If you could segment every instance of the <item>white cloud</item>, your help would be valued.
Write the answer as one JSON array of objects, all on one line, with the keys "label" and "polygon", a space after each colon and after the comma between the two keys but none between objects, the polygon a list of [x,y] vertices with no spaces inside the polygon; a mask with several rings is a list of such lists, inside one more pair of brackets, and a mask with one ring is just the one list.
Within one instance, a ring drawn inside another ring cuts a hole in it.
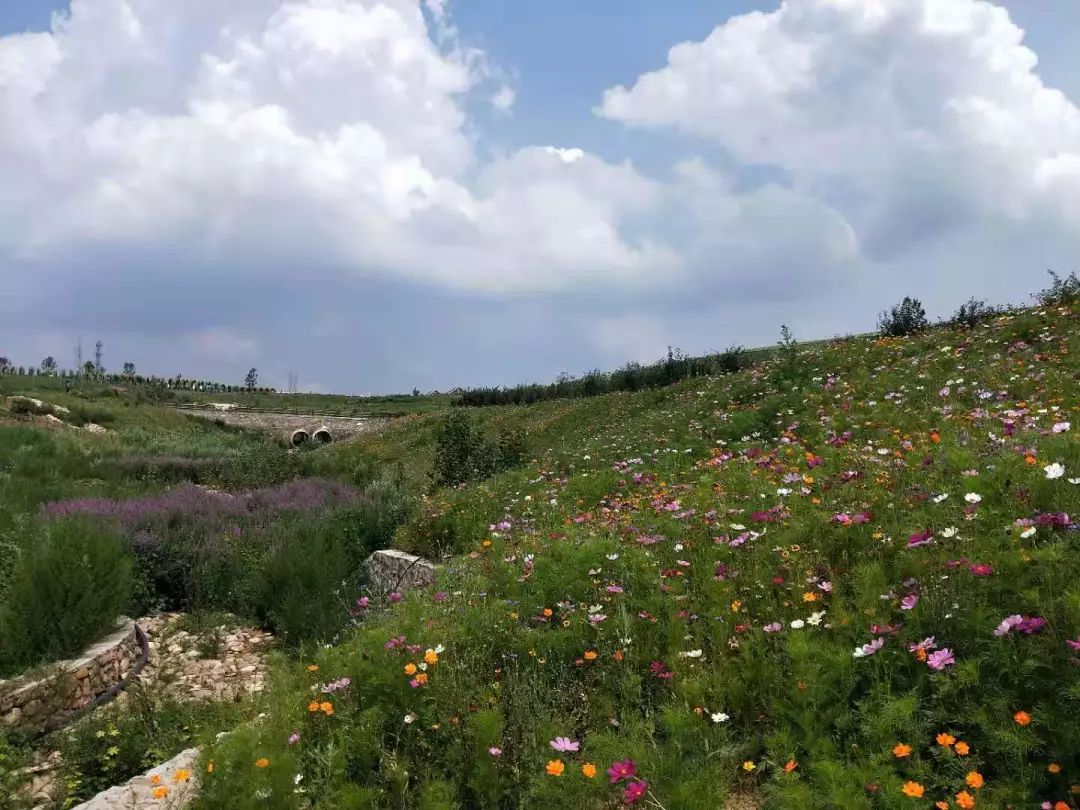
[{"label": "white cloud", "polygon": [[[192,263],[275,262],[293,268],[312,264],[347,267],[358,273],[383,273],[477,291],[555,290],[600,280],[634,279],[675,264],[671,251],[624,235],[620,216],[638,205],[650,183],[628,166],[611,166],[576,149],[574,166],[528,149],[480,169],[480,191],[466,179],[478,168],[463,109],[463,96],[495,72],[477,50],[460,47],[448,25],[445,3],[429,2],[443,45],[433,42],[417,0],[258,0],[171,2],[164,0],[73,0],[71,14],[46,34],[0,38],[0,161],[6,192],[0,192],[0,253],[41,261],[56,261],[89,245],[172,246]],[[510,107],[513,90],[498,92],[496,106]],[[612,190],[630,194],[630,200],[609,199]]]},{"label": "white cloud", "polygon": [[598,112],[609,118],[638,126],[668,126],[719,141],[743,163],[772,165],[785,170],[799,191],[829,199],[855,221],[872,253],[885,256],[920,244],[920,238],[991,217],[1018,222],[1049,217],[1074,237],[1080,230],[1080,109],[1059,91],[1046,87],[1035,72],[1036,55],[1022,44],[1023,34],[1004,9],[980,0],[793,0],[771,13],[754,13],[732,18],[699,43],[684,43],[671,49],[666,67],[639,77],[634,86],[608,89]]}]

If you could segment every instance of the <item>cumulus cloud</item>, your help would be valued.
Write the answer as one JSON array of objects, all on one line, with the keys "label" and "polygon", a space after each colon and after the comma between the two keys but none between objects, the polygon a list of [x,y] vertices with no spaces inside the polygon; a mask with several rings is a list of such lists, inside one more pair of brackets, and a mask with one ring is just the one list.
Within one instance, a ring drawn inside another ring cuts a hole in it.
[{"label": "cumulus cloud", "polygon": [[1045,86],[1035,70],[1037,60],[1005,9],[981,0],[791,0],[774,12],[740,15],[717,27],[704,41],[674,46],[664,68],[640,76],[632,86],[608,89],[598,110],[602,116],[632,125],[674,128],[719,142],[742,163],[776,166],[788,174],[795,189],[830,201],[855,222],[871,255],[887,258],[909,249],[919,250],[926,238],[993,218],[1019,221],[1050,216],[1072,235],[1080,231],[1080,185],[1075,182],[1080,153],[1080,109],[1061,92]]}]

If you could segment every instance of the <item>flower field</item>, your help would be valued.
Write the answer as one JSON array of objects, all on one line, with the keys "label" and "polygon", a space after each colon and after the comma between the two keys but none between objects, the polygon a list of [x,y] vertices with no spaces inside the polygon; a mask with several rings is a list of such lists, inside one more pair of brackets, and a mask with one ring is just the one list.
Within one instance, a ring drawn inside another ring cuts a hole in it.
[{"label": "flower field", "polygon": [[[435,491],[396,536],[398,547],[446,560],[437,586],[387,606],[357,594],[361,626],[336,647],[310,647],[300,661],[280,662],[263,717],[220,740],[203,754],[199,808],[420,808],[613,807],[720,808],[733,796],[751,796],[770,808],[1076,808],[1080,800],[1080,389],[1080,333],[1075,308],[1048,306],[1001,315],[972,328],[937,328],[912,338],[855,338],[805,349],[790,344],[753,368],[719,378],[695,378],[661,390],[476,410],[485,426],[527,429],[529,461],[476,483]],[[422,478],[437,417],[416,417],[386,433],[326,451],[319,464],[348,469],[365,459]]]}]

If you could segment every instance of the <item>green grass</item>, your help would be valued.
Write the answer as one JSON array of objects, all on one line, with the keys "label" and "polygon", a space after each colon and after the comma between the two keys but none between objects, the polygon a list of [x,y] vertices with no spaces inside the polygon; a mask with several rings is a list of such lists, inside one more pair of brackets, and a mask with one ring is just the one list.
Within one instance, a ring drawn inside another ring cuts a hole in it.
[{"label": "green grass", "polygon": [[[1080,534],[1063,526],[1018,524],[1039,515],[1080,513],[1077,374],[1080,339],[1075,310],[1047,308],[1006,315],[970,331],[939,328],[912,339],[861,338],[774,354],[756,368],[719,379],[695,379],[658,391],[477,411],[488,432],[512,425],[527,430],[531,460],[520,468],[456,489],[431,492],[418,516],[398,530],[397,545],[431,554],[452,553],[438,587],[371,616],[352,637],[282,670],[266,721],[213,748],[200,807],[614,807],[623,803],[626,780],[612,786],[603,771],[629,758],[649,790],[637,803],[662,808],[717,808],[732,791],[760,792],[771,808],[961,807],[973,795],[977,808],[1037,807],[1042,801],[1075,803],[1080,776],[1080,656],[1066,641],[1080,639]],[[415,486],[425,488],[439,417],[419,416],[320,455],[319,464],[343,474],[363,464],[396,467]],[[930,637],[956,661],[936,671],[911,648]],[[1041,628],[995,636],[995,628],[1010,614],[1046,618]],[[351,685],[325,698],[334,713],[307,706],[320,685],[345,676]],[[409,685],[425,650],[443,647],[424,684]],[[580,742],[578,753],[558,753],[548,743],[560,735]],[[852,654],[877,638],[882,649],[860,657]],[[416,651],[384,646],[402,634]],[[937,735],[948,734],[965,746],[941,746]],[[556,759],[566,768],[560,777],[546,773]],[[580,772],[586,762],[600,769],[595,779]]]}]

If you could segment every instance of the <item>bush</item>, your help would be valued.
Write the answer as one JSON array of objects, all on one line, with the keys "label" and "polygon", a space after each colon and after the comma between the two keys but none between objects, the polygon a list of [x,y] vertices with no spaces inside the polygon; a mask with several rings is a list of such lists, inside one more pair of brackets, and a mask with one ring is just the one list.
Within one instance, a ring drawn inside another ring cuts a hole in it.
[{"label": "bush", "polygon": [[504,428],[494,442],[488,440],[479,430],[469,415],[463,411],[453,411],[445,418],[436,440],[434,474],[437,486],[456,486],[469,481],[483,479],[501,470],[509,468],[519,463],[524,454],[524,442],[520,433]]},{"label": "bush", "polygon": [[112,628],[118,616],[128,607],[132,588],[131,561],[123,540],[108,530],[86,521],[60,521],[47,527],[22,546],[0,612],[0,671],[10,672],[42,662],[65,657],[77,653]]},{"label": "bush", "polygon": [[955,326],[973,328],[980,322],[996,316],[1001,313],[1001,309],[989,305],[983,300],[972,298],[967,302],[961,305],[953,316],[949,323]]},{"label": "bush", "polygon": [[1053,271],[1047,271],[1051,278],[1050,286],[1036,293],[1035,297],[1039,304],[1045,306],[1056,306],[1070,304],[1080,301],[1080,278],[1073,272],[1063,279]]},{"label": "bush", "polygon": [[878,327],[882,336],[895,337],[907,336],[923,330],[929,325],[924,308],[918,299],[905,297],[901,303],[894,306],[891,310],[880,313]]}]

